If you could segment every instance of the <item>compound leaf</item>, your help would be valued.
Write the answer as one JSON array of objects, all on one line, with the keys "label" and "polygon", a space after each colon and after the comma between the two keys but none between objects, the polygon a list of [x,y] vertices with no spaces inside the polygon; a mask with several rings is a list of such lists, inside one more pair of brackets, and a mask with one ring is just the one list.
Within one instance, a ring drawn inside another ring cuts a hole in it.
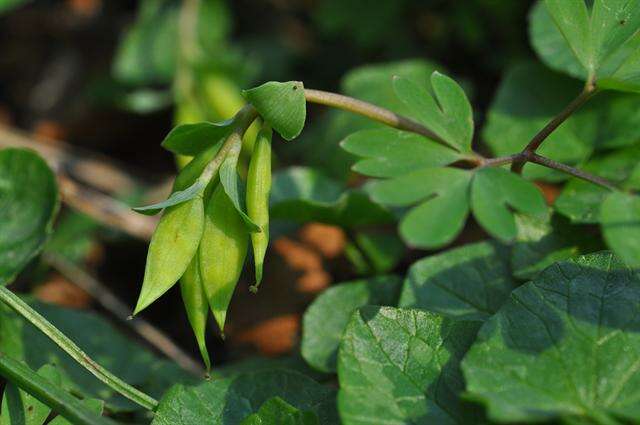
[{"label": "compound leaf", "polygon": [[471,152],[471,143],[473,135],[473,111],[464,91],[454,80],[436,71],[431,76],[431,84],[433,95],[424,88],[408,79],[400,77],[395,77],[393,82],[396,95],[413,113],[420,121],[453,148],[461,152]]},{"label": "compound leaf", "polygon": [[471,204],[474,216],[487,232],[493,236],[507,242],[512,240],[518,235],[513,210],[536,217],[543,218],[548,215],[547,206],[541,192],[535,185],[516,174],[501,168],[488,168],[478,170],[474,177],[471,192]]},{"label": "compound leaf", "polygon": [[395,177],[417,169],[431,167],[439,167],[451,164],[459,159],[460,155],[453,150],[438,144],[422,136],[389,128],[387,129],[373,129],[359,131],[349,136],[340,143],[341,147],[348,152],[364,158],[355,163],[352,170],[371,177]]}]

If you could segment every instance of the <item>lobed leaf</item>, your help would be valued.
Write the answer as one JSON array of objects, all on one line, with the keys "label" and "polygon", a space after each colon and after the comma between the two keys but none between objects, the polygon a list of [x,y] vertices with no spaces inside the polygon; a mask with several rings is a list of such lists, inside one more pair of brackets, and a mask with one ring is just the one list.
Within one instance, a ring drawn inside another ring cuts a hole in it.
[{"label": "lobed leaf", "polygon": [[44,161],[35,152],[24,149],[2,149],[0,153],[0,285],[5,285],[11,282],[15,277],[33,258],[42,248],[52,228],[52,224],[59,207],[58,191],[55,176]]},{"label": "lobed leaf", "polygon": [[475,218],[489,234],[505,242],[511,241],[518,235],[513,210],[542,219],[548,215],[547,206],[541,192],[535,185],[516,174],[501,168],[488,167],[478,170],[475,174],[471,190],[471,206]]},{"label": "lobed leaf", "polygon": [[291,81],[286,83],[276,82],[268,82],[258,87],[248,90],[243,91],[244,98],[255,107],[266,122],[286,140],[291,140],[297,137],[301,132],[304,126],[306,117],[306,101],[302,82]]},{"label": "lobed leaf", "polygon": [[257,412],[249,416],[242,421],[241,425],[268,425],[272,424],[287,425],[319,425],[318,416],[312,411],[302,411],[292,406],[285,401],[278,397],[275,397],[266,401]]},{"label": "lobed leaf", "polygon": [[468,214],[469,206],[469,196],[468,192],[472,174],[466,170],[451,168],[426,168],[387,180],[371,182],[366,186],[366,190],[374,201],[384,205],[405,207],[419,203],[407,212],[400,222],[400,233],[406,242],[414,246],[428,248],[435,248],[445,245],[455,238],[461,230]]},{"label": "lobed leaf", "polygon": [[417,84],[407,79],[400,77],[395,77],[393,82],[396,95],[413,113],[423,124],[444,140],[447,144],[460,152],[470,152],[473,135],[473,111],[464,91],[454,80],[436,71],[432,75],[430,79],[433,95]]},{"label": "lobed leaf", "polygon": [[301,347],[302,357],[315,369],[325,372],[335,372],[338,349],[341,337],[354,311],[366,305],[395,305],[398,297],[401,281],[397,276],[380,276],[369,279],[364,279],[340,284],[331,287],[322,293],[308,308],[303,317],[303,327]]},{"label": "lobed leaf", "polygon": [[365,158],[355,163],[352,170],[365,175],[375,177],[396,177],[416,169],[432,167],[439,167],[448,165],[460,159],[460,155],[456,152],[417,134],[386,128],[388,129],[375,129],[359,131],[350,135],[339,144],[345,151]]},{"label": "lobed leaf", "polygon": [[640,300],[640,277],[637,272],[628,268],[610,253],[598,253],[558,263],[546,270],[532,281],[515,290],[506,304],[483,325],[475,342],[461,364],[467,383],[467,391],[471,397],[486,404],[490,418],[499,422],[536,422],[556,419],[576,422],[617,423],[616,417],[623,417],[634,423],[640,418],[640,373],[637,366],[640,347],[638,304]]},{"label": "lobed leaf", "polygon": [[338,375],[340,386],[338,397],[338,406],[341,420],[345,425],[379,423],[433,423],[441,424],[478,423],[477,413],[465,407],[458,397],[464,386],[459,366],[460,360],[473,341],[479,326],[479,322],[460,321],[454,322],[432,313],[416,310],[369,306],[354,312],[341,341],[338,359]]}]

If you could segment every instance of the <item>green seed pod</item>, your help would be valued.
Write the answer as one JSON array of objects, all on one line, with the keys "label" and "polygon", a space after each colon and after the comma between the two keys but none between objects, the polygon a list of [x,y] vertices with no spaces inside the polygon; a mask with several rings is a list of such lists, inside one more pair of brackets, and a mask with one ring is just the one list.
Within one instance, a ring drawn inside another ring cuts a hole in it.
[{"label": "green seed pod", "polygon": [[247,252],[249,235],[242,219],[233,204],[224,191],[222,185],[218,185],[207,200],[205,208],[205,222],[203,234],[199,249],[200,271],[205,292],[207,296],[209,305],[221,331],[223,331],[226,318],[227,309],[241,272]]},{"label": "green seed pod", "polygon": [[256,283],[250,289],[255,293],[262,279],[264,258],[269,241],[269,196],[271,188],[271,143],[272,129],[265,123],[255,142],[247,177],[246,203],[248,215],[252,221],[261,227],[262,231],[251,234],[251,238],[254,257]]},{"label": "green seed pod", "polygon": [[196,253],[181,279],[180,282],[181,293],[189,321],[196,338],[200,352],[208,372],[211,368],[210,359],[206,345],[206,327],[209,310],[209,306],[200,275],[199,255]]},{"label": "green seed pod", "polygon": [[170,207],[165,210],[152,237],[148,251],[143,284],[135,310],[134,315],[138,313],[151,304],[173,286],[184,273],[196,253],[203,233],[204,223],[204,209],[202,196],[197,196],[191,200]]}]

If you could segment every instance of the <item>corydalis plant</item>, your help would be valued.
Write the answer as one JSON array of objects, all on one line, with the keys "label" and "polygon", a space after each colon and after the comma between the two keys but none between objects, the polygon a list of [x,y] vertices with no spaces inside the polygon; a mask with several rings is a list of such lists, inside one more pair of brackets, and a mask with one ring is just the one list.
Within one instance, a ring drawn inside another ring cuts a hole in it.
[{"label": "corydalis plant", "polygon": [[[404,208],[399,230],[407,243],[422,248],[441,248],[456,238],[471,213],[488,234],[507,244],[517,236],[516,213],[544,220],[549,210],[539,189],[520,174],[527,161],[562,172],[601,187],[611,192],[604,200],[601,215],[604,236],[609,245],[633,266],[640,264],[639,232],[640,200],[628,187],[620,188],[605,179],[537,154],[537,149],[566,120],[597,93],[606,90],[640,92],[640,64],[637,46],[640,41],[640,2],[595,2],[591,8],[581,1],[546,0],[533,13],[533,35],[544,27],[546,39],[537,38],[536,48],[547,63],[585,80],[584,90],[516,153],[489,159],[473,149],[474,131],[473,110],[464,90],[452,79],[435,71],[427,85],[401,77],[393,78],[392,89],[409,112],[408,117],[374,105],[342,95],[304,88],[302,82],[270,82],[244,92],[248,104],[232,119],[222,123],[203,123],[177,126],[161,144],[173,153],[195,157],[177,176],[172,195],[163,203],[136,209],[144,214],[165,211],[150,244],[143,286],[135,312],[140,312],[180,280],[185,306],[206,364],[210,365],[204,341],[207,315],[210,308],[221,329],[251,241],[253,246],[256,280],[254,291],[262,276],[262,265],[268,241],[268,200],[270,185],[270,127],[288,141],[298,136],[304,127],[307,101],[358,113],[392,128],[360,131],[343,140],[342,148],[362,158],[353,170],[378,179],[365,186],[372,199],[385,206]],[[237,170],[243,133],[258,116],[265,122],[250,163],[246,190]],[[553,45],[563,57],[563,62],[549,53]],[[511,171],[502,167],[511,164]]]}]

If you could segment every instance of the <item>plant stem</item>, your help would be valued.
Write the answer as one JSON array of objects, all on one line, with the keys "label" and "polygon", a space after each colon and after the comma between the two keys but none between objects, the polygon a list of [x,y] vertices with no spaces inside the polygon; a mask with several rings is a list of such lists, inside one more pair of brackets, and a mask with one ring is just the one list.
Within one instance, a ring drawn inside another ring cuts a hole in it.
[{"label": "plant stem", "polygon": [[149,410],[153,410],[158,406],[158,402],[150,396],[136,389],[108,371],[98,364],[79,348],[76,344],[42,316],[34,310],[6,287],[0,287],[0,301],[4,303],[18,314],[35,326],[78,363],[100,380],[114,390],[130,400]]},{"label": "plant stem", "polygon": [[616,186],[606,179],[586,172],[539,155],[534,153],[532,153],[526,156],[528,161],[569,174],[575,177],[582,179],[611,190],[617,190]]},{"label": "plant stem", "polygon": [[422,135],[440,144],[458,150],[452,146],[428,128],[417,122],[411,119],[395,113],[389,110],[367,102],[350,97],[330,92],[305,88],[305,95],[307,102],[315,103],[337,108],[357,114],[361,115],[384,124],[388,126]]},{"label": "plant stem", "polygon": [[104,417],[101,417],[90,411],[77,399],[36,373],[23,363],[11,358],[0,352],[0,375],[20,388],[33,396],[56,412],[64,417],[72,423],[83,425],[116,425],[116,422]]},{"label": "plant stem", "polygon": [[525,155],[519,160],[513,162],[511,170],[517,173],[521,173],[525,164],[529,159],[527,154],[534,153],[549,136],[576,111],[597,93],[595,85],[587,83],[584,89],[577,98],[576,98],[562,111],[557,115],[541,130],[535,135],[522,151]]}]

